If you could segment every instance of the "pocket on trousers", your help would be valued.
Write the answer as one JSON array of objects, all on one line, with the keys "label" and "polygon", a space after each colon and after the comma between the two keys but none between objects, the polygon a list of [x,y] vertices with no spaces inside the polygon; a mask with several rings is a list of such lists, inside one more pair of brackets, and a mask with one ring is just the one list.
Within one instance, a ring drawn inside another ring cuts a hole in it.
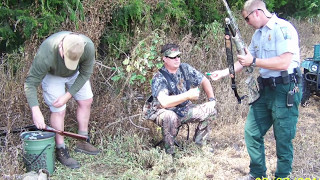
[{"label": "pocket on trousers", "polygon": [[286,138],[290,138],[287,140],[290,140],[294,138],[296,133],[296,126],[298,118],[298,111],[294,109],[298,108],[295,106],[292,107],[280,107],[276,108],[276,117],[279,123],[280,129],[281,127],[280,133],[278,130],[279,135],[283,138],[288,137]]},{"label": "pocket on trousers", "polygon": [[295,135],[296,135],[296,131],[297,117],[287,117],[289,118],[279,119],[279,122],[281,129],[280,133],[278,130],[278,132],[280,136],[281,137],[285,139],[289,138],[288,140],[294,139]]},{"label": "pocket on trousers", "polygon": [[290,88],[289,87],[291,86],[287,85],[285,86],[283,85],[278,87],[277,88],[277,95],[276,100],[275,100],[273,109],[275,113],[275,117],[278,119],[279,118],[283,119],[285,118],[296,117],[299,115],[299,111],[298,109],[299,105],[299,101],[300,97],[298,96],[302,93],[295,93],[294,96],[294,101],[293,106],[288,107],[287,104],[287,94]]},{"label": "pocket on trousers", "polygon": [[290,107],[278,107],[274,110],[276,111],[275,114],[277,119],[290,119],[295,117],[299,117],[297,116],[299,115],[297,106],[294,106]]}]

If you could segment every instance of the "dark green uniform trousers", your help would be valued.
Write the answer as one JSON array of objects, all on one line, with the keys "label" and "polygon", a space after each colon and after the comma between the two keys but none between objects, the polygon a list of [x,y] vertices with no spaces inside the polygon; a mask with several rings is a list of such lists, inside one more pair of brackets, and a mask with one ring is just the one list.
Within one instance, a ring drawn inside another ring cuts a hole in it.
[{"label": "dark green uniform trousers", "polygon": [[294,95],[294,101],[293,106],[289,107],[287,105],[287,93],[294,88],[294,83],[290,83],[286,85],[279,84],[274,88],[267,86],[260,92],[260,98],[250,106],[250,107],[245,126],[245,140],[248,152],[251,159],[250,162],[250,174],[256,177],[266,177],[266,170],[264,136],[271,126],[273,125],[274,134],[276,141],[277,163],[277,168],[275,174],[276,177],[287,177],[290,173],[292,169],[293,153],[293,147],[292,140],[294,139],[296,131],[296,126],[298,118],[299,112],[298,108],[301,100],[302,90],[299,84],[299,89]]}]

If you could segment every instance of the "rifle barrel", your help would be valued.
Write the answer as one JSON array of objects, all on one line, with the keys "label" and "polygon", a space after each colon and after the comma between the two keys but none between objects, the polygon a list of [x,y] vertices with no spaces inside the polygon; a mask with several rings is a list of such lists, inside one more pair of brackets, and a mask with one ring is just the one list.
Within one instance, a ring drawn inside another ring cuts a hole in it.
[{"label": "rifle barrel", "polygon": [[236,31],[235,33],[233,26],[232,28],[231,22],[229,18],[226,18],[225,20],[227,28],[228,28],[231,33],[232,37],[235,37],[236,35]]},{"label": "rifle barrel", "polygon": [[42,130],[52,132],[54,132],[59,134],[63,136],[67,136],[78,139],[82,140],[86,140],[89,138],[86,136],[74,133],[63,131],[58,130],[53,128],[49,126],[46,126],[46,128]]}]

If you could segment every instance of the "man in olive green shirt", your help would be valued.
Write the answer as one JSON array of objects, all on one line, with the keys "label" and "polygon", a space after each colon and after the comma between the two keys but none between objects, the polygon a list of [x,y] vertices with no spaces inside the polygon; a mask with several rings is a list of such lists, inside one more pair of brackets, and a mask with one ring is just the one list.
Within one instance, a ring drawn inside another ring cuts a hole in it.
[{"label": "man in olive green shirt", "polygon": [[[36,54],[28,75],[25,82],[25,91],[28,103],[32,111],[32,115],[33,121],[37,128],[42,129],[46,127],[45,121],[42,113],[39,107],[37,88],[42,82],[43,95],[46,103],[49,107],[51,112],[50,119],[50,123],[52,127],[58,130],[64,130],[64,121],[66,110],[66,102],[73,97],[76,101],[78,105],[77,110],[78,132],[79,134],[88,136],[88,126],[89,122],[91,105],[93,100],[93,95],[89,79],[93,71],[93,67],[95,59],[95,48],[93,43],[89,38],[84,35],[67,31],[63,31],[54,34],[47,38],[40,46]],[[56,133],[56,157],[61,163],[71,168],[80,168],[79,162],[69,156],[68,150],[64,142],[64,137]],[[78,142],[74,151],[95,155],[100,151],[88,142]]]}]

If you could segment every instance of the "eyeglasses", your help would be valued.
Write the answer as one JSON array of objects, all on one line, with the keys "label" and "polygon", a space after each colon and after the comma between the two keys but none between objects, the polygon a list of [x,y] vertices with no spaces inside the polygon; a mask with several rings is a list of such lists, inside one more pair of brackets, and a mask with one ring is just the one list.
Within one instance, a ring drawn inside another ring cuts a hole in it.
[{"label": "eyeglasses", "polygon": [[180,55],[176,55],[178,56],[172,57],[166,56],[166,58],[173,59],[180,58]]},{"label": "eyeglasses", "polygon": [[246,22],[249,22],[249,16],[254,12],[257,10],[261,10],[262,12],[262,9],[256,9],[252,11],[244,18]]}]

